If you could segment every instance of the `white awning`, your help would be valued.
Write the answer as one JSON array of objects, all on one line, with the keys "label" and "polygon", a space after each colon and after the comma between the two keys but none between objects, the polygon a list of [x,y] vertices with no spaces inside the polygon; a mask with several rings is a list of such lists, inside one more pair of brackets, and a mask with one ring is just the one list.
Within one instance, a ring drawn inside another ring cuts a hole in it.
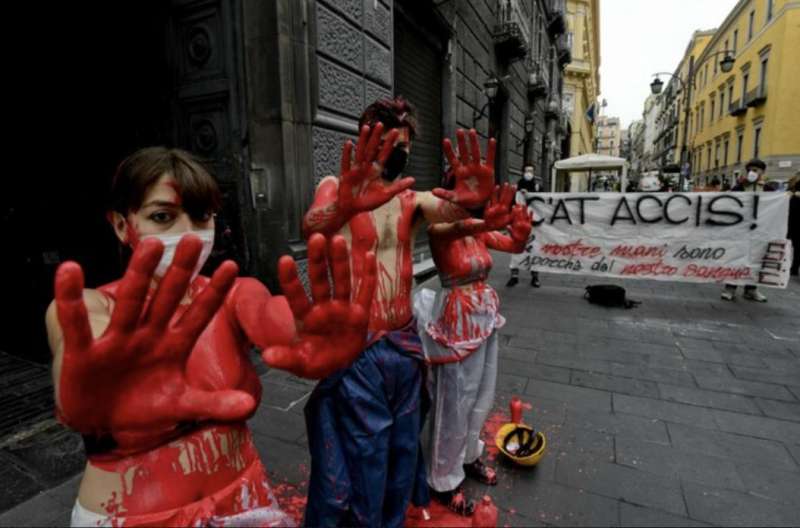
[{"label": "white awning", "polygon": [[610,156],[591,153],[555,162],[554,169],[562,171],[586,171],[598,169],[624,169],[628,164],[627,159]]}]

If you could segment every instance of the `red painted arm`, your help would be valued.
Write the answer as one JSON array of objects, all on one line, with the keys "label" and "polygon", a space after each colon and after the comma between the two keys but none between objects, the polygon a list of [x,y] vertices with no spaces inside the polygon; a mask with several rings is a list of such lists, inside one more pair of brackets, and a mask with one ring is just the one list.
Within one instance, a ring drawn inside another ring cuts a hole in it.
[{"label": "red painted arm", "polygon": [[470,149],[467,148],[464,130],[458,129],[457,134],[459,157],[455,155],[450,139],[443,139],[443,147],[455,179],[455,188],[451,191],[439,188],[433,190],[433,194],[437,197],[454,203],[468,209],[480,207],[489,199],[495,184],[494,160],[495,158],[496,142],[493,138],[489,139],[486,160],[482,162],[479,144],[477,138],[477,132],[473,129],[469,131]]},{"label": "red painted arm", "polygon": [[520,253],[524,251],[532,229],[532,220],[530,214],[525,206],[516,205],[512,208],[511,217],[511,223],[509,227],[510,236],[501,233],[497,231],[486,232],[480,235],[481,240],[491,249],[512,253]]},{"label": "red painted arm", "polygon": [[516,190],[516,186],[510,186],[506,183],[501,187],[497,185],[484,212],[483,219],[470,218],[448,223],[439,223],[431,224],[428,229],[429,235],[449,239],[461,238],[467,236],[475,236],[479,234],[504,228],[512,221],[511,206]]},{"label": "red painted arm", "polygon": [[372,129],[366,125],[362,127],[356,150],[354,164],[351,158],[353,145],[348,139],[343,148],[340,174],[338,180],[327,178],[320,184],[311,207],[304,217],[303,230],[306,239],[316,232],[330,237],[337,232],[356,214],[376,209],[413,185],[415,179],[407,178],[388,184],[381,180],[384,165],[397,141],[398,131],[393,129],[382,139],[383,125],[379,123]]},{"label": "red painted arm", "polygon": [[[323,235],[315,234],[308,241],[308,266],[313,302],[309,300],[298,276],[295,261],[286,255],[279,262],[279,280],[298,325],[298,337],[290,344],[270,346],[262,352],[262,358],[270,365],[287,370],[299,376],[315,379],[324,378],[337,370],[348,366],[365,349],[370,310],[376,283],[376,260],[373,253],[367,253],[364,268],[364,276],[356,296],[351,296],[351,281],[349,256],[345,239],[340,236],[334,237],[329,248]],[[328,278],[328,259],[333,283],[332,293]]]},{"label": "red painted arm", "polygon": [[53,339],[61,345],[53,352],[62,356],[58,387],[59,417],[64,423],[81,433],[96,434],[112,434],[122,452],[139,450],[157,444],[181,422],[200,420],[242,421],[255,410],[255,400],[248,393],[236,390],[206,391],[189,386],[186,379],[186,364],[194,344],[223,302],[239,270],[233,262],[224,262],[180,318],[174,322],[173,316],[187,289],[202,247],[199,238],[187,235],[178,245],[173,261],[149,303],[146,302],[153,275],[163,251],[161,241],[146,238],[138,244],[127,270],[120,283],[110,321],[104,333],[97,338],[93,337],[83,296],[83,274],[80,266],[72,262],[62,264],[55,275],[55,305],[62,339]]}]

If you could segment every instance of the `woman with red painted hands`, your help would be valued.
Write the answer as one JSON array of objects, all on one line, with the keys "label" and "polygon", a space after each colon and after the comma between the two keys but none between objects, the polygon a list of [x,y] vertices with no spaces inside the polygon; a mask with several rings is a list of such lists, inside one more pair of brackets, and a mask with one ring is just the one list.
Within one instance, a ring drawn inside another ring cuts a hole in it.
[{"label": "woman with red painted hands", "polygon": [[[245,421],[255,412],[262,394],[259,379],[247,355],[252,344],[260,348],[266,364],[309,378],[321,378],[349,364],[363,350],[375,280],[375,257],[367,254],[361,287],[356,299],[351,302],[349,257],[344,239],[336,236],[329,245],[321,234],[309,239],[308,250],[313,303],[307,299],[293,260],[284,256],[279,263],[279,280],[287,297],[273,296],[257,279],[237,278],[237,265],[225,261],[209,279],[198,274],[213,245],[214,212],[219,204],[219,192],[213,179],[187,152],[157,147],[140,150],[123,162],[114,178],[111,221],[119,240],[134,251],[123,279],[96,289],[84,289],[81,266],[67,261],[56,271],[55,300],[45,316],[53,354],[57,412],[61,421],[84,435],[88,461],[73,512],[73,526],[181,526],[214,525],[281,526],[294,524],[276,504]],[[333,294],[328,284],[328,259],[333,279]]]},{"label": "woman with red painted hands", "polygon": [[[482,462],[483,443],[480,439],[481,430],[493,404],[496,384],[498,347],[496,330],[506,324],[499,312],[499,301],[495,290],[486,282],[492,266],[492,259],[488,249],[516,253],[524,250],[532,228],[530,213],[524,205],[512,205],[516,187],[506,184],[496,188],[480,220],[475,218],[431,225],[428,230],[430,245],[442,285],[439,292],[424,289],[415,296],[415,314],[426,360],[429,366],[427,383],[432,402],[429,421],[429,441],[426,445],[427,479],[434,498],[458,514],[469,516],[475,511],[474,502],[465,498],[462,485],[466,475],[486,485],[496,485],[496,472]],[[500,233],[500,229],[508,229],[510,236]],[[445,185],[452,184],[452,178],[446,177]]]}]

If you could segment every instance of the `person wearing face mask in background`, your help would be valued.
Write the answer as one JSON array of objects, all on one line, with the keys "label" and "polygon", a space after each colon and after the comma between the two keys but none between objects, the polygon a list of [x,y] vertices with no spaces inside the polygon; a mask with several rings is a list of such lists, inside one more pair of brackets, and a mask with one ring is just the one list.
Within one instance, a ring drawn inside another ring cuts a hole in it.
[{"label": "person wearing face mask in background", "polygon": [[[70,522],[74,526],[250,526],[286,526],[294,523],[277,505],[246,421],[257,411],[262,392],[261,382],[248,354],[254,344],[267,365],[316,380],[348,365],[363,350],[376,274],[375,254],[366,256],[362,289],[355,301],[350,300],[349,257],[344,238],[336,237],[329,244],[321,234],[309,241],[309,273],[315,302],[308,301],[292,258],[282,257],[277,268],[284,296],[274,296],[255,278],[237,278],[237,264],[226,260],[209,278],[198,274],[213,247],[215,218],[222,197],[215,181],[190,153],[177,149],[153,147],[137,151],[121,163],[113,179],[109,220],[121,244],[133,252],[123,279],[92,289],[84,289],[82,268],[75,262],[64,262],[55,273],[55,298],[45,317],[52,354],[57,419],[83,435],[87,461]],[[328,255],[332,261],[333,299],[328,284]]]},{"label": "person wearing face mask in background", "polygon": [[[523,253],[512,253],[509,266],[511,275],[506,284],[507,287],[514,287],[519,281],[519,272],[521,266],[530,270],[531,278],[531,286],[535,288],[539,288],[540,284],[538,272],[530,269],[535,234],[532,230],[530,236]],[[515,200],[515,204],[527,206],[527,197],[529,193],[541,192],[541,185],[538,179],[534,175],[534,167],[530,165],[526,165],[523,170],[523,174],[517,184],[517,190]]]},{"label": "person wearing face mask in background", "polygon": [[[738,182],[731,190],[735,192],[763,192],[764,188],[764,173],[766,169],[766,164],[758,158],[754,158],[745,165],[746,173],[744,176],[740,177]],[[767,302],[767,297],[760,293],[755,285],[745,285],[744,290],[743,297],[749,300],[759,302]],[[728,301],[734,301],[736,296],[737,286],[732,284],[726,284],[721,295],[722,299]]]}]

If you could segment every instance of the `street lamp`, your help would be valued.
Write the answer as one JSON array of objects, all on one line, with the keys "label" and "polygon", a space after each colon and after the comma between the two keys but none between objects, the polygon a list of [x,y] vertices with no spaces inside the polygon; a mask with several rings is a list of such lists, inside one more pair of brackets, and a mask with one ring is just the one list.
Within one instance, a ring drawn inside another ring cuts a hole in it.
[{"label": "street lamp", "polygon": [[482,108],[479,113],[473,112],[473,128],[475,128],[477,121],[481,119],[490,105],[494,100],[498,93],[501,81],[492,74],[484,83],[483,88],[488,100]]},{"label": "street lamp", "polygon": [[694,64],[694,58],[690,56],[688,76],[685,80],[674,74],[667,72],[661,72],[654,74],[655,78],[650,85],[652,94],[657,95],[661,93],[664,83],[660,80],[659,75],[665,75],[671,77],[679,82],[679,90],[686,88],[685,100],[683,136],[681,150],[681,168],[679,182],[679,188],[683,192],[684,183],[684,179],[688,174],[689,170],[688,141],[688,129],[691,99],[691,90],[694,86],[694,82],[695,74],[699,71],[702,64],[713,57],[723,56],[719,63],[721,71],[726,74],[732,71],[735,61],[735,57],[727,50],[707,54],[698,64]]}]

